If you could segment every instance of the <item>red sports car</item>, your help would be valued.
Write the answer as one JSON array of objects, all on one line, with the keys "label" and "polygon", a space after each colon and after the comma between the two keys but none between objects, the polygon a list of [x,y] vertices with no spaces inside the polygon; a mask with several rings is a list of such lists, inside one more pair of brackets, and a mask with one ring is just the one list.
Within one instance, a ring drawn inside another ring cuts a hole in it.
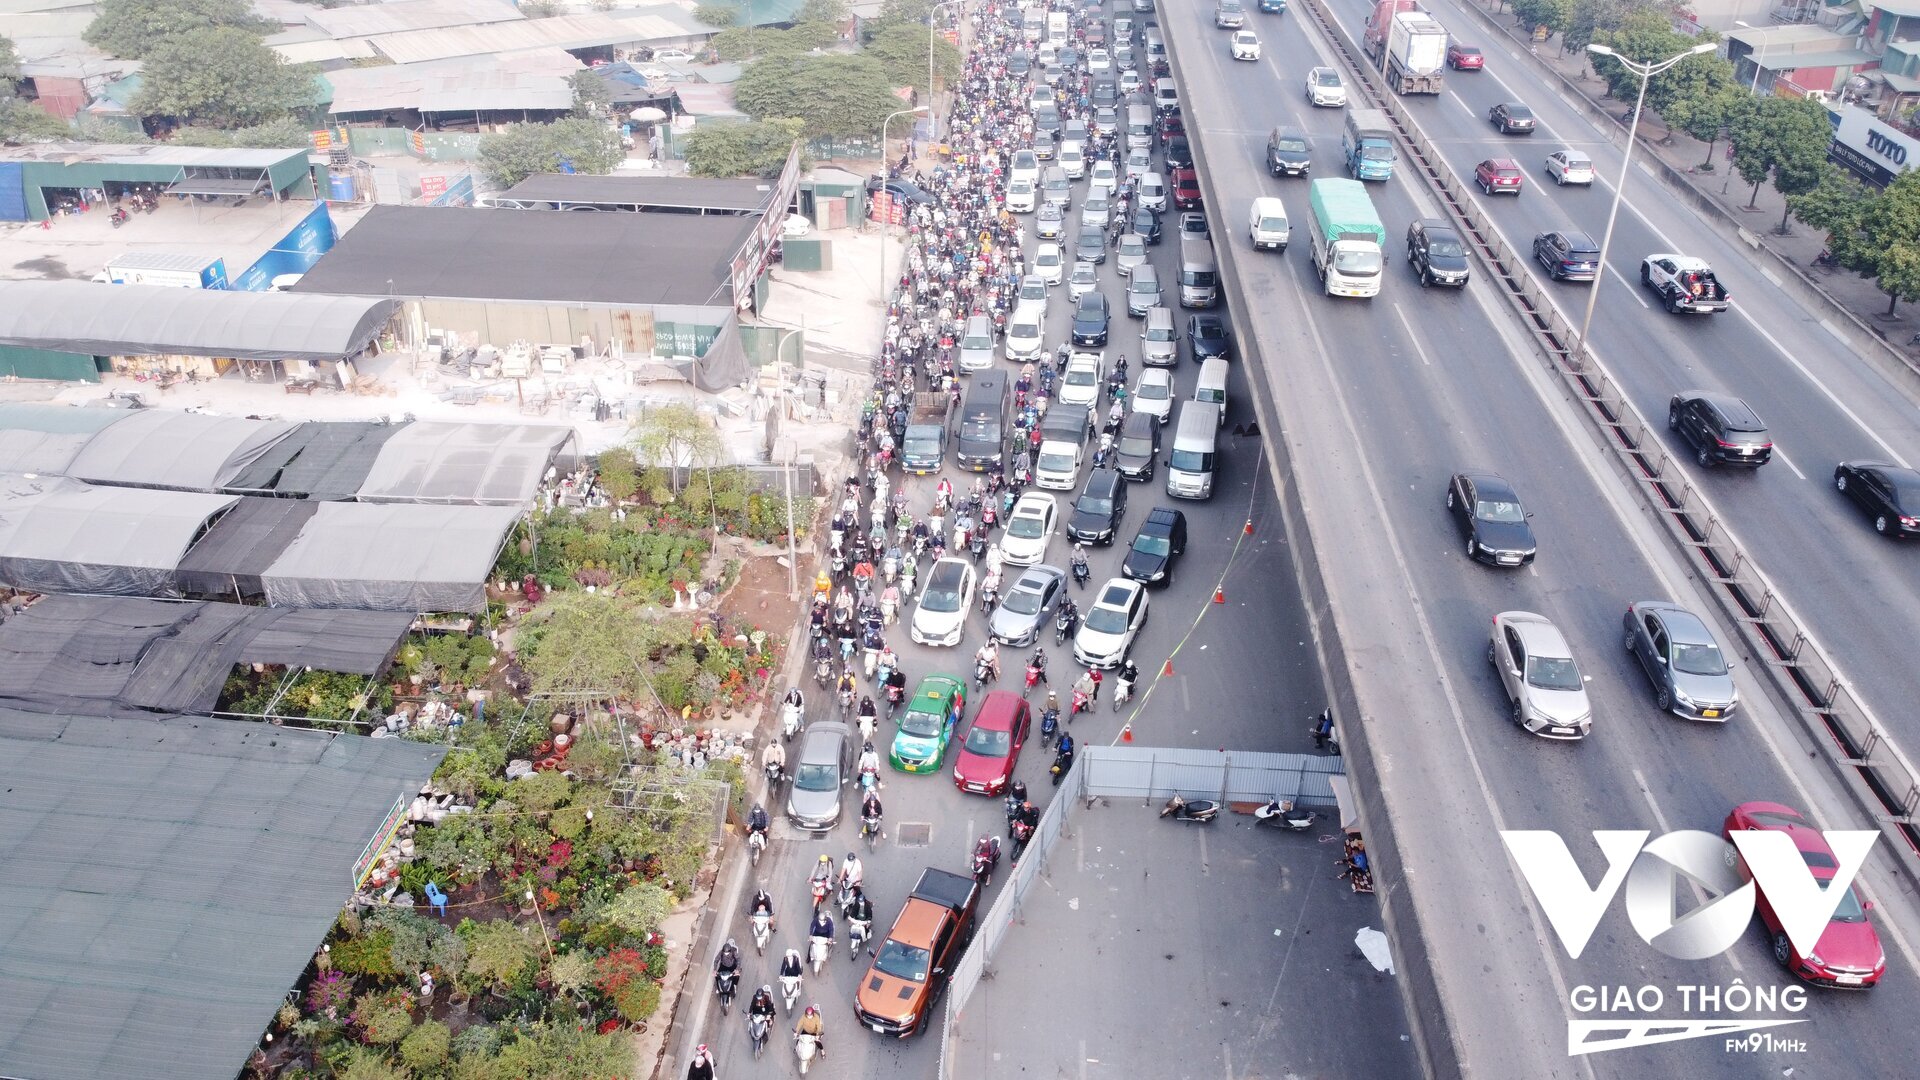
[{"label": "red sports car", "polygon": [[[1885,971],[1885,955],[1877,935],[1866,915],[1872,904],[1863,903],[1849,886],[1812,953],[1802,956],[1792,944],[1763,891],[1756,896],[1756,909],[1770,936],[1774,956],[1791,973],[1819,985],[1858,988],[1873,986]],[[1815,879],[1824,883],[1830,881],[1838,864],[1823,835],[1798,812],[1781,804],[1754,801],[1733,808],[1722,827],[1728,840],[1736,829],[1784,832],[1792,838]],[[1751,878],[1743,859],[1738,868],[1742,878]]]},{"label": "red sports car", "polygon": [[1027,702],[1018,694],[1008,691],[994,691],[986,696],[963,741],[953,771],[955,785],[960,791],[994,796],[1001,794],[1011,782],[1018,757],[1031,728],[1031,713]]},{"label": "red sports car", "polygon": [[1479,70],[1483,68],[1484,56],[1478,47],[1456,43],[1449,44],[1446,56],[1446,63],[1455,70]]}]

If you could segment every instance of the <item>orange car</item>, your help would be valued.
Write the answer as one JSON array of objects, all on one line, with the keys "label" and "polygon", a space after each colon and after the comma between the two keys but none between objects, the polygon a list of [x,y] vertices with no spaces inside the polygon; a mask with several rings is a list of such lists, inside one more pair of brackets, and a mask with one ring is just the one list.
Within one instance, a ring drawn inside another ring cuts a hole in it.
[{"label": "orange car", "polygon": [[952,969],[973,937],[979,887],[973,878],[928,867],[909,896],[894,925],[875,951],[873,963],[856,988],[855,1011],[858,1023],[882,1035],[903,1039],[925,1029],[933,1014],[932,1008]]}]

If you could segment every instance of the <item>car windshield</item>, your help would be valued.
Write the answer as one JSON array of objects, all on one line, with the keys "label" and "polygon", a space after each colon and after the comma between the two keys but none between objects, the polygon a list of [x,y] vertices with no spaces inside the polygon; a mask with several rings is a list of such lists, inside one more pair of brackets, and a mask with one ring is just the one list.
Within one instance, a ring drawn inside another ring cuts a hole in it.
[{"label": "car windshield", "polygon": [[1082,496],[1076,504],[1076,509],[1081,512],[1092,515],[1104,517],[1110,515],[1112,511],[1112,500],[1104,497]]},{"label": "car windshield", "polygon": [[1137,274],[1129,280],[1129,292],[1136,295],[1147,296],[1157,294],[1159,290],[1157,281],[1151,275]]},{"label": "car windshield", "polygon": [[1041,594],[1033,589],[1017,588],[1004,599],[1003,606],[1006,610],[1019,614],[1030,615],[1040,610],[1041,602]]},{"label": "car windshield", "polygon": [[944,724],[943,715],[936,713],[916,710],[907,712],[899,724],[900,733],[925,738],[937,737]]},{"label": "car windshield", "polygon": [[1144,381],[1136,389],[1136,397],[1141,399],[1154,400],[1164,400],[1169,397],[1170,389],[1169,384]]},{"label": "car windshield", "polygon": [[1285,138],[1277,142],[1277,147],[1281,152],[1304,153],[1308,151],[1307,145],[1303,139]]},{"label": "car windshield", "polygon": [[1217,344],[1225,339],[1225,333],[1221,327],[1210,324],[1198,324],[1196,332],[1196,339],[1206,344]]},{"label": "car windshield", "polygon": [[1041,337],[1038,323],[1014,323],[1009,332],[1009,337],[1015,339],[1033,339]]},{"label": "car windshield", "polygon": [[[1092,266],[1083,263],[1075,265],[1072,275],[1072,281],[1077,284],[1094,284],[1097,280],[1097,276]],[[1088,314],[1083,310],[1082,315]]]},{"label": "car windshield", "polygon": [[[1064,378],[1067,385],[1078,386],[1086,386],[1093,385],[1098,381],[1097,374],[1094,369],[1088,366],[1069,367]],[[1083,309],[1082,314],[1090,317],[1097,313]]]},{"label": "car windshield", "polygon": [[[1848,887],[1835,910],[1831,922],[1860,923],[1866,921],[1866,913],[1862,904],[1852,889]],[[1823,892],[1828,886],[1829,882],[1821,882]]]},{"label": "car windshield", "polygon": [[965,750],[971,754],[984,757],[1007,757],[1011,750],[1011,734],[1006,731],[983,729],[976,724],[969,732],[964,744]]},{"label": "car windshield", "polygon": [[1042,251],[1036,256],[1035,265],[1045,267],[1058,267],[1062,262],[1060,254],[1056,251]]},{"label": "car windshield", "polygon": [[929,976],[930,958],[929,950],[906,945],[890,938],[879,949],[873,965],[876,969],[892,977],[916,983],[924,983]]},{"label": "car windshield", "polygon": [[1127,623],[1127,616],[1124,610],[1102,606],[1096,606],[1088,612],[1083,625],[1088,629],[1099,633],[1118,634],[1125,632]]},{"label": "car windshield", "polygon": [[996,420],[979,418],[964,421],[960,430],[960,436],[963,441],[974,442],[998,442],[1001,437],[1001,424]]},{"label": "car windshield", "polygon": [[1362,159],[1377,161],[1384,160],[1392,160],[1394,156],[1394,149],[1389,145],[1382,145],[1371,144],[1362,146]]},{"label": "car windshield", "polygon": [[1120,439],[1118,446],[1118,453],[1125,455],[1138,457],[1150,455],[1154,446],[1151,437],[1131,437]]},{"label": "car windshield", "polygon": [[1475,515],[1479,520],[1495,523],[1522,523],[1525,519],[1525,512],[1517,502],[1498,500],[1479,500],[1475,506]]},{"label": "car windshield", "polygon": [[942,440],[938,434],[927,435],[910,426],[903,441],[903,453],[908,456],[919,458],[933,456],[941,450]]},{"label": "car windshield", "polygon": [[962,340],[961,348],[966,351],[990,350],[992,343],[990,335],[969,335]]},{"label": "car windshield", "polygon": [[1023,282],[1019,299],[1024,300],[1045,300],[1048,295],[1048,289],[1043,281],[1030,278]]},{"label": "car windshield", "polygon": [[1506,113],[1509,118],[1516,120],[1529,120],[1533,118],[1529,108],[1523,105],[1509,105],[1506,110]]},{"label": "car windshield", "polygon": [[1428,242],[1429,257],[1460,258],[1464,257],[1464,251],[1459,241],[1451,235],[1442,235],[1436,236],[1429,233]]},{"label": "car windshield", "polygon": [[833,791],[839,787],[839,772],[837,766],[830,764],[811,764],[801,763],[793,776],[794,787],[808,791]]},{"label": "car windshield", "polygon": [[[1075,463],[1072,453],[1043,452],[1038,455],[1036,466],[1039,470],[1045,473],[1068,472],[1073,470]],[[1022,535],[1015,532],[1010,528],[1009,533],[1015,535]],[[1033,535],[1037,538],[1039,534],[1037,530]]]},{"label": "car windshield", "polygon": [[1175,340],[1175,335],[1172,327],[1164,328],[1150,328],[1146,333],[1145,341],[1166,342]]},{"label": "car windshield", "polygon": [[1672,666],[1676,671],[1686,674],[1709,676],[1725,675],[1728,669],[1723,655],[1716,645],[1708,644],[1676,642],[1673,646]]},{"label": "car windshield", "polygon": [[1130,235],[1121,239],[1118,249],[1120,256],[1144,256],[1144,241],[1136,236]]},{"label": "car windshield", "polygon": [[1314,74],[1315,85],[1326,86],[1340,86],[1340,79],[1337,73],[1329,70],[1317,70]]},{"label": "car windshield", "polygon": [[1044,533],[1043,518],[1039,515],[1020,514],[1010,518],[1007,527],[1007,534],[1017,538],[1028,539],[1040,538]]},{"label": "car windshield", "polygon": [[1176,448],[1169,457],[1169,468],[1177,471],[1197,473],[1209,471],[1211,463],[1211,454],[1206,452],[1183,450]]},{"label": "car windshield", "polygon": [[1574,691],[1582,689],[1582,680],[1574,662],[1569,658],[1534,656],[1528,658],[1527,671],[1527,681],[1529,685],[1543,689],[1565,691]]},{"label": "car windshield", "polygon": [[1335,270],[1343,275],[1359,277],[1373,276],[1379,274],[1382,268],[1382,254],[1377,250],[1336,250],[1333,262]]},{"label": "car windshield", "polygon": [[1133,550],[1145,554],[1164,557],[1170,553],[1170,541],[1166,536],[1144,534],[1137,537],[1132,546]]}]

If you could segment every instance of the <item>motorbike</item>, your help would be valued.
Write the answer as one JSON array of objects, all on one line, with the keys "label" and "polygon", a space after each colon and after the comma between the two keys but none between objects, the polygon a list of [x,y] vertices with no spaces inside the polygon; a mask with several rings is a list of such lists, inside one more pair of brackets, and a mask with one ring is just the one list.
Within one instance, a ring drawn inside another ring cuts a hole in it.
[{"label": "motorbike", "polygon": [[1290,800],[1284,801],[1275,795],[1268,803],[1253,811],[1256,825],[1263,824],[1298,832],[1308,830],[1319,815],[1315,812],[1298,809]]},{"label": "motorbike", "polygon": [[826,879],[815,878],[810,881],[810,886],[813,902],[813,907],[817,911],[825,899],[830,889],[829,883]]},{"label": "motorbike", "polygon": [[1159,816],[1185,822],[1210,823],[1216,818],[1221,808],[1219,803],[1211,800],[1198,800],[1188,801],[1176,792],[1161,809]]},{"label": "motorbike", "polygon": [[[798,974],[780,976],[781,990],[786,1015],[792,1015],[796,1007],[800,994],[802,981],[802,976]],[[789,948],[788,955],[797,957],[797,953]]]},{"label": "motorbike", "polygon": [[863,815],[861,834],[870,851],[881,834],[881,818],[875,815]]},{"label": "motorbike", "polygon": [[767,1042],[770,1029],[770,1022],[766,1017],[755,1014],[749,1014],[749,1033],[753,1056],[757,1060],[763,1051]]},{"label": "motorbike", "polygon": [[989,882],[1001,855],[1001,843],[997,836],[988,835],[980,838],[975,847],[972,857],[972,874],[976,882],[984,888]]},{"label": "motorbike", "polygon": [[830,657],[821,657],[816,660],[815,667],[815,680],[823,688],[830,688],[834,679],[832,663]]},{"label": "motorbike", "polygon": [[849,686],[839,690],[838,697],[841,712],[843,716],[853,710],[855,693],[853,687]]},{"label": "motorbike", "polygon": [[[782,739],[789,742],[801,729],[804,717],[804,697],[799,701],[783,701],[781,717]],[[831,662],[823,660],[816,667],[816,678],[831,679]]]},{"label": "motorbike", "polygon": [[974,529],[968,540],[967,548],[977,563],[984,555],[987,547],[986,533],[984,528]]},{"label": "motorbike", "polygon": [[795,1035],[795,1043],[801,1076],[806,1074],[813,1060],[819,1051],[819,1041],[817,1037],[807,1033],[802,1032]]},{"label": "motorbike", "polygon": [[1131,700],[1133,693],[1134,682],[1130,680],[1123,678],[1116,680],[1112,702],[1112,708],[1117,712],[1123,704]]},{"label": "motorbike", "polygon": [[985,687],[988,682],[992,681],[995,674],[992,664],[985,660],[976,660],[976,682],[978,686]]},{"label": "motorbike", "polygon": [[1085,692],[1076,688],[1072,693],[1070,709],[1068,716],[1069,721],[1081,711],[1090,711],[1092,700]]},{"label": "motorbike", "polygon": [[765,949],[770,939],[772,918],[771,914],[766,912],[758,912],[751,916],[752,935],[757,950],[757,954],[764,955]]},{"label": "motorbike", "polygon": [[863,799],[867,792],[875,790],[879,787],[878,773],[875,769],[867,768],[860,771],[858,779],[858,787]]},{"label": "motorbike", "polygon": [[834,942],[834,938],[823,936],[815,936],[810,938],[810,960],[814,973],[818,974],[822,969],[828,958]]},{"label": "motorbike", "polygon": [[1050,747],[1057,735],[1059,727],[1059,718],[1057,710],[1043,710],[1041,721],[1042,744],[1043,748]]},{"label": "motorbike", "polygon": [[863,652],[863,667],[865,677],[870,681],[874,680],[878,667],[879,650],[874,647],[864,647]]},{"label": "motorbike", "polygon": [[1010,858],[1012,862],[1017,863],[1031,839],[1033,832],[1033,827],[1023,820],[1017,820],[1013,823],[1012,830],[1013,847]]},{"label": "motorbike", "polygon": [[781,763],[775,762],[769,762],[764,768],[769,794],[776,792],[780,784],[787,778]]},{"label": "motorbike", "polygon": [[888,709],[888,718],[892,719],[899,706],[903,704],[905,690],[903,686],[899,686],[889,683],[886,690],[886,697]]},{"label": "motorbike", "polygon": [[1055,623],[1056,629],[1055,640],[1056,646],[1062,645],[1068,637],[1072,635],[1077,628],[1077,619],[1071,614],[1063,610],[1056,617]]},{"label": "motorbike", "polygon": [[1337,756],[1341,753],[1337,731],[1329,708],[1317,715],[1310,718],[1309,733],[1315,742],[1316,748]]},{"label": "motorbike", "polygon": [[766,847],[767,841],[765,831],[755,829],[749,831],[748,840],[751,864],[756,866]]},{"label": "motorbike", "polygon": [[1082,587],[1086,586],[1090,579],[1090,566],[1084,557],[1078,557],[1071,562],[1072,575],[1076,585]]},{"label": "motorbike", "polygon": [[116,208],[110,216],[110,223],[113,228],[118,229],[129,219],[130,215],[128,211],[124,208]]},{"label": "motorbike", "polygon": [[1074,754],[1071,750],[1057,753],[1054,761],[1049,768],[1052,785],[1057,787],[1071,769],[1073,762]]},{"label": "motorbike", "polygon": [[869,920],[849,920],[849,941],[850,945],[849,958],[851,962],[857,962],[870,936],[871,925]]},{"label": "motorbike", "polygon": [[872,741],[877,723],[877,714],[862,711],[859,717],[858,724],[863,743],[868,743]]},{"label": "motorbike", "polygon": [[740,974],[737,970],[719,972],[716,977],[716,991],[720,1001],[722,1010],[724,1015],[729,1011],[736,992]]}]

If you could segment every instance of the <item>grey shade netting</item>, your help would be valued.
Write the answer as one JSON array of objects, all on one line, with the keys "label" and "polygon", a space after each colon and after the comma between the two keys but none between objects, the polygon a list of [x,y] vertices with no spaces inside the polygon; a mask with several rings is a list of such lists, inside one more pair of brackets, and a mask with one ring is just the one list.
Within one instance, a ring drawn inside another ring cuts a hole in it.
[{"label": "grey shade netting", "polygon": [[422,421],[408,425],[386,441],[358,493],[361,500],[472,504],[525,505],[534,497],[543,474],[574,436],[570,429],[547,425],[493,425]]},{"label": "grey shade netting", "polygon": [[129,416],[131,411],[97,408],[22,404],[0,404],[0,467],[15,472],[65,476],[73,460],[97,432]]},{"label": "grey shade netting", "polygon": [[0,913],[0,1075],[38,1080],[200,1080],[237,1075],[353,891],[355,862],[397,801],[419,790],[442,758],[445,748],[398,739],[372,739],[239,721],[200,718],[59,716],[0,707]]},{"label": "grey shade netting", "polygon": [[345,608],[412,612],[479,611],[485,607],[485,583],[508,533],[521,513],[518,507],[438,506],[403,504],[324,503],[284,552],[262,575],[267,601],[275,606],[303,608]]},{"label": "grey shade netting", "polygon": [[227,480],[225,489],[236,492],[266,492],[322,499],[350,498],[360,489],[386,441],[406,425],[368,422],[307,422]]},{"label": "grey shade netting", "polygon": [[372,676],[384,670],[401,643],[412,617],[406,613],[346,611],[319,612],[115,597],[49,596],[0,625],[0,702],[40,711],[210,713],[236,663],[264,663]]},{"label": "grey shade netting", "polygon": [[174,571],[193,542],[213,518],[237,502],[232,496],[138,489],[93,487],[71,479],[0,474],[0,582],[37,592],[164,596],[175,595]]},{"label": "grey shade netting", "polygon": [[263,421],[157,409],[143,409],[127,413],[121,421],[98,432],[77,455],[66,474],[97,483],[204,491],[215,491],[293,431],[297,425],[283,421]]},{"label": "grey shade netting", "polygon": [[147,285],[107,285],[88,281],[0,281],[0,344],[102,356],[185,354],[239,359],[327,361],[353,357],[370,346],[400,305],[392,298],[194,289]]},{"label": "grey shade netting", "polygon": [[263,574],[288,547],[317,511],[320,504],[306,500],[244,497],[197,542],[180,563],[175,581],[180,596],[243,602],[264,599]]}]

